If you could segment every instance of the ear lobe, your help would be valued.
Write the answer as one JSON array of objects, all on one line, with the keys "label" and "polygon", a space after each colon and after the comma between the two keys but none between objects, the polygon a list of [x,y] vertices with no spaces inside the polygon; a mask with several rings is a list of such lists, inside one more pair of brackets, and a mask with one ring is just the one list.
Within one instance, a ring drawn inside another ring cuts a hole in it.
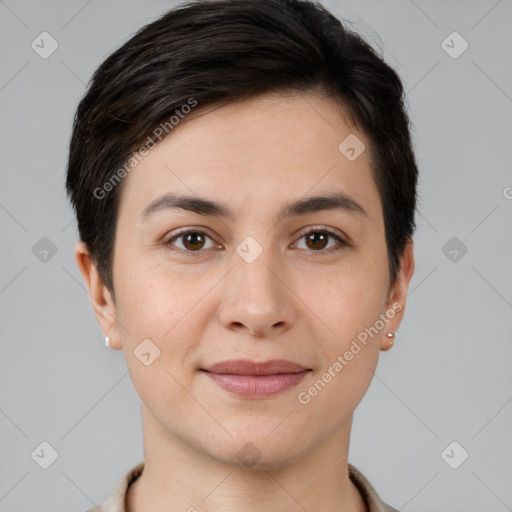
[{"label": "ear lobe", "polygon": [[384,335],[384,340],[381,344],[381,350],[384,351],[391,349],[394,343],[394,335],[393,337],[389,337],[386,335],[388,334]]},{"label": "ear lobe", "polygon": [[104,335],[110,337],[110,347],[115,348],[121,348],[117,334],[117,327],[116,306],[108,289],[104,284],[100,277],[97,269],[84,242],[80,240],[75,247],[74,252],[78,267],[84,280],[97,321]]}]

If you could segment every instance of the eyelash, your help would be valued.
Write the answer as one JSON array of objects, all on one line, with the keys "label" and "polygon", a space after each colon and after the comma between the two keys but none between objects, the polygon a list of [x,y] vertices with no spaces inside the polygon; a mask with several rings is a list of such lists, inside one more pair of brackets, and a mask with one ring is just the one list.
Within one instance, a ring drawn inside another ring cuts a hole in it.
[{"label": "eyelash", "polygon": [[[317,256],[336,253],[351,245],[343,239],[334,231],[328,228],[315,228],[302,234],[298,240],[302,239],[308,235],[321,233],[322,234],[327,234],[338,242],[337,246],[318,251],[311,250],[310,252]],[[183,231],[175,235],[163,244],[175,253],[193,257],[206,251],[201,249],[196,251],[186,250],[172,247],[173,242],[189,234],[198,234],[203,235],[213,241],[213,239],[204,231],[197,229],[188,229],[190,230]]]}]

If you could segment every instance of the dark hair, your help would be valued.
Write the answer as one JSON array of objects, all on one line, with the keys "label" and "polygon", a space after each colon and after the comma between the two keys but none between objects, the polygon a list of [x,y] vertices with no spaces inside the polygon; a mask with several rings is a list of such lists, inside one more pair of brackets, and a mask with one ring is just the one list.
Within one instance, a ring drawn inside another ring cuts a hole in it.
[{"label": "dark hair", "polygon": [[69,153],[66,187],[77,216],[80,239],[85,242],[104,283],[113,294],[112,267],[118,208],[124,180],[110,188],[107,199],[98,198],[98,193],[119,169],[124,168],[131,155],[164,123],[193,99],[200,108],[230,103],[244,98],[275,91],[315,92],[332,97],[340,104],[351,123],[369,138],[373,174],[382,202],[390,282],[395,281],[405,246],[411,239],[415,229],[416,189],[418,172],[409,131],[409,121],[404,104],[403,86],[396,72],[356,33],[349,30],[320,4],[304,0],[200,0],[180,5],[141,29],[128,41],[105,60],[95,72],[75,115]]}]

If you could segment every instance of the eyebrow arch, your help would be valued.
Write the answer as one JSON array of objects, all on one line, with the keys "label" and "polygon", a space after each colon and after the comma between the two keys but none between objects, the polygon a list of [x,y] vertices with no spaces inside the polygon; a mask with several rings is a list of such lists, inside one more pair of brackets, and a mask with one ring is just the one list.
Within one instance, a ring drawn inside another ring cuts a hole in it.
[{"label": "eyebrow arch", "polygon": [[[146,221],[151,215],[159,211],[178,208],[194,212],[201,215],[208,215],[233,220],[235,217],[234,213],[226,206],[218,202],[196,196],[180,195],[168,193],[154,199],[143,211],[141,215],[142,221]],[[349,196],[343,192],[339,192],[325,196],[315,196],[304,198],[285,206],[277,215],[277,220],[280,221],[286,218],[324,210],[340,210],[353,215],[359,215],[368,217],[368,215],[361,205]]]}]

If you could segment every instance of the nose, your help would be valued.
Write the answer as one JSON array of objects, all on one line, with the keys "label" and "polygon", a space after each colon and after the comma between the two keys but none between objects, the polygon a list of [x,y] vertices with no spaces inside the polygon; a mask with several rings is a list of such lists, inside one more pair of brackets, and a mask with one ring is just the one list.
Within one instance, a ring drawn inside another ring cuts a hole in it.
[{"label": "nose", "polygon": [[225,328],[259,337],[270,337],[289,329],[293,324],[296,312],[294,307],[293,294],[290,285],[290,277],[272,256],[272,250],[266,250],[254,261],[249,263],[237,254],[233,255],[232,268],[223,281],[223,294],[219,309],[220,320]]}]

